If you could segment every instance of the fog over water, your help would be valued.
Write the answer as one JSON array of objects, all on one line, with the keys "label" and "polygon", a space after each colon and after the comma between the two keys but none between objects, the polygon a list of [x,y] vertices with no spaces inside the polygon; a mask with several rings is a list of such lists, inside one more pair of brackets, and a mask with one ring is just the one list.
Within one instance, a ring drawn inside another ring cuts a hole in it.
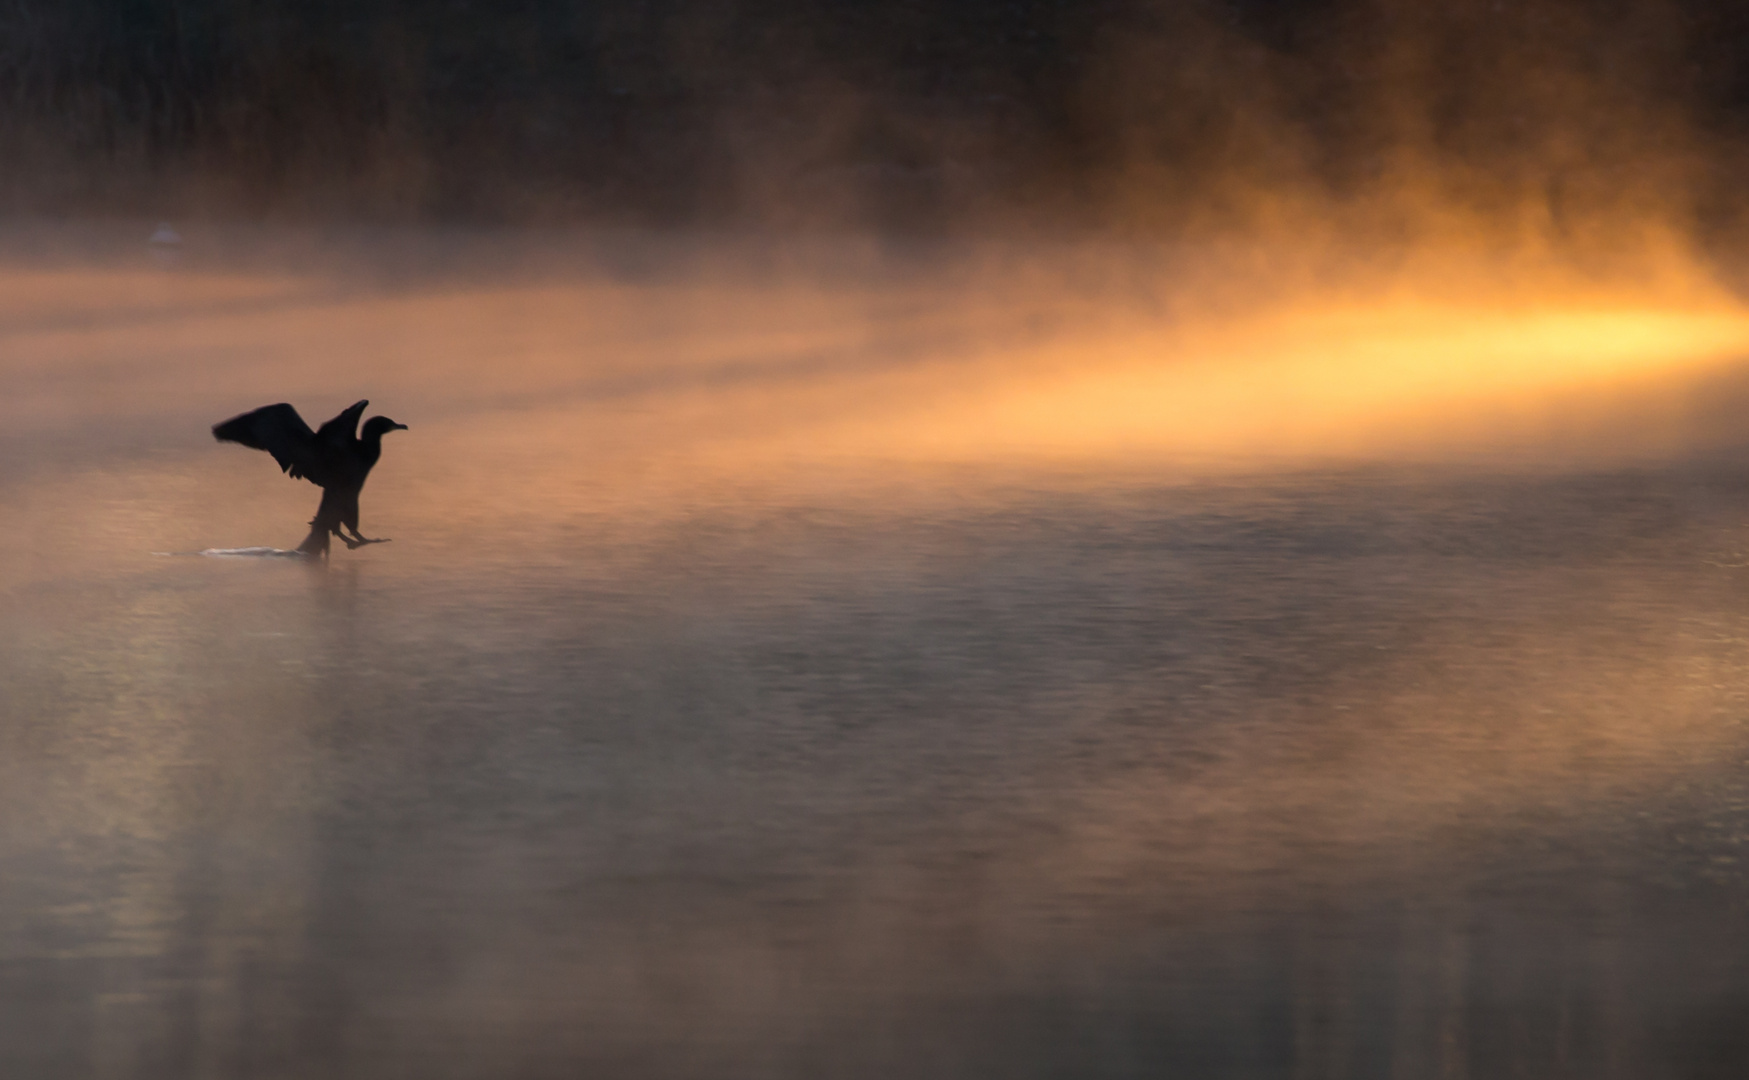
[{"label": "fog over water", "polygon": [[[1749,315],[1680,257],[1625,278],[1487,265],[1477,252],[1335,276],[1293,251],[753,238],[597,230],[552,237],[436,230],[303,236],[190,225],[177,255],[146,251],[150,223],[14,229],[0,265],[0,720],[0,1072],[39,1078],[753,1076],[1735,1077],[1743,1075],[1749,806],[1749,460],[1734,429]],[[296,543],[319,497],[259,453],[210,439],[213,422],[282,399],[317,423],[361,397],[411,430],[392,433],[362,498],[362,531],[395,542],[311,562],[195,553]]]}]

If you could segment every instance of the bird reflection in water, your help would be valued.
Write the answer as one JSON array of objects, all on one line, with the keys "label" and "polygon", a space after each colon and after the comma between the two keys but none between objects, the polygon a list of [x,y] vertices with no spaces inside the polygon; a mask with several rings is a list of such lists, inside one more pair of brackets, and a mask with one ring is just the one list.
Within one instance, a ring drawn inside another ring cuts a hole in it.
[{"label": "bird reflection in water", "polygon": [[364,422],[361,434],[357,434],[359,419],[369,400],[360,400],[313,432],[291,404],[277,403],[237,416],[212,427],[218,441],[230,441],[271,453],[282,470],[295,479],[308,479],[323,489],[323,496],[309,533],[296,550],[308,556],[327,557],[331,535],[339,537],[351,550],[367,544],[387,542],[387,538],[369,539],[358,531],[359,509],[358,496],[366,479],[381,455],[381,437],[390,430],[407,430],[407,426],[379,414]]}]

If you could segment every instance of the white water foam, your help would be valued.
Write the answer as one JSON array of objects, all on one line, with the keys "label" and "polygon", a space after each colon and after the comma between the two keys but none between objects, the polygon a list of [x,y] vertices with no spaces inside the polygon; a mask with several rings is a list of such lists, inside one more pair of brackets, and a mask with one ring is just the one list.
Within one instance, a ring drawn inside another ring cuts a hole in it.
[{"label": "white water foam", "polygon": [[154,552],[153,555],[172,557],[194,556],[201,557],[242,558],[307,558],[309,554],[295,549],[280,549],[272,547],[257,546],[225,549],[211,548],[193,552]]}]

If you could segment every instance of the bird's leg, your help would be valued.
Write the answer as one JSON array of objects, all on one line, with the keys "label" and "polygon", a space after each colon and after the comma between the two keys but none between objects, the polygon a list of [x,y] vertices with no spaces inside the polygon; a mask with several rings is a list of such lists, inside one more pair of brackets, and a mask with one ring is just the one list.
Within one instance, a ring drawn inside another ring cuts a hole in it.
[{"label": "bird's leg", "polygon": [[318,558],[324,558],[328,555],[329,547],[328,537],[329,529],[318,519],[311,522],[312,527],[310,533],[300,545],[297,550],[308,556]]}]

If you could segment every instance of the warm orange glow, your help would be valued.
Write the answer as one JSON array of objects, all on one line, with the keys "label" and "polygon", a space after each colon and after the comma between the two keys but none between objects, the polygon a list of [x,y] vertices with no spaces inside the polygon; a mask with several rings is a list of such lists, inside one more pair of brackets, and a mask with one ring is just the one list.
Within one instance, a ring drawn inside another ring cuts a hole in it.
[{"label": "warm orange glow", "polygon": [[113,429],[172,413],[179,445],[205,448],[203,422],[267,401],[292,400],[317,415],[363,395],[415,423],[436,490],[479,481],[466,503],[520,513],[596,505],[618,469],[649,493],[657,471],[682,486],[710,475],[760,480],[775,462],[851,466],[889,461],[1246,468],[1328,459],[1436,458],[1500,452],[1615,456],[1663,452],[1685,445],[1684,401],[1699,383],[1749,356],[1749,311],[1672,253],[1645,259],[1645,282],[1604,287],[1539,265],[1491,264],[1475,252],[1380,269],[1357,259],[1264,275],[1251,257],[1138,269],[1110,268],[1088,253],[913,273],[692,272],[634,281],[580,269],[511,280],[407,277],[93,269],[9,270],[3,367],[11,386],[0,420],[19,431],[79,423]]},{"label": "warm orange glow", "polygon": [[1487,440],[1489,430],[1523,421],[1576,396],[1623,390],[1652,379],[1681,379],[1749,356],[1749,315],[1736,307],[1662,308],[1643,306],[1493,309],[1414,303],[1292,309],[1223,326],[1146,332],[1057,345],[1024,375],[856,430],[847,444],[913,457],[1169,455],[1186,457],[1352,455],[1421,449]]}]

